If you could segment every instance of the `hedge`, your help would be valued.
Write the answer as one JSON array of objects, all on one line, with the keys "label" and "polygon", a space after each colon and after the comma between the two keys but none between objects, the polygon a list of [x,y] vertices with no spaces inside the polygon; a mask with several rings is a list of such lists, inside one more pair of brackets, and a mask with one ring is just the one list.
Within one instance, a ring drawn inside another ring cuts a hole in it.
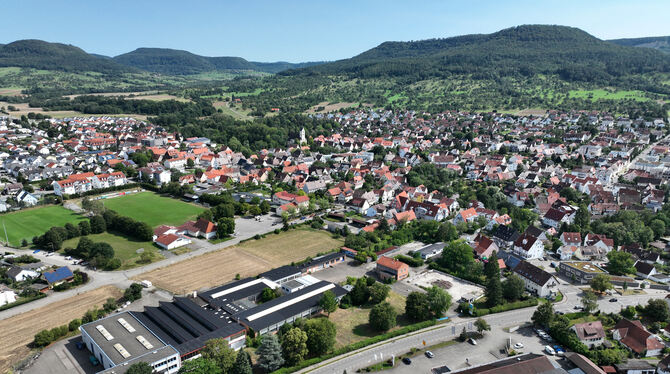
[{"label": "hedge", "polygon": [[[519,309],[528,307],[537,306],[540,301],[536,298],[532,298],[527,300],[508,303],[503,304],[495,306],[491,308],[481,308],[475,307],[473,315],[476,317],[486,316],[485,315],[503,312],[511,310]],[[469,307],[467,303],[460,304],[460,309],[465,312]]]},{"label": "hedge", "polygon": [[291,373],[327,360],[365,347],[386,340],[402,335],[436,325],[437,321],[435,320],[430,320],[407,326],[400,329],[375,336],[340,348],[328,354],[302,361],[301,363],[295,366],[287,368],[281,368],[271,373],[274,374],[284,374]]},{"label": "hedge", "polygon": [[138,187],[141,184],[135,183],[129,183],[119,186],[115,186],[104,188],[94,189],[87,191],[73,194],[69,195],[65,194],[61,196],[63,200],[67,200],[72,199],[89,196],[110,192],[119,191]]},{"label": "hedge", "polygon": [[423,260],[419,258],[419,259],[403,255],[399,255],[395,256],[395,259],[400,261],[412,267],[418,267],[423,266],[424,262]]},{"label": "hedge", "polygon": [[47,296],[45,293],[40,293],[34,296],[28,297],[18,301],[8,304],[6,304],[0,307],[0,311],[6,310],[32,301],[43,298]]}]

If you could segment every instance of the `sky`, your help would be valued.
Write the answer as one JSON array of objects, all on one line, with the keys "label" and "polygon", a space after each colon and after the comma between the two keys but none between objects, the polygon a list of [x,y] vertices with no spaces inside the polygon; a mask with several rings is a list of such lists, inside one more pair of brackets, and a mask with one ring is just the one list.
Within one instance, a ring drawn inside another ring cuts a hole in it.
[{"label": "sky", "polygon": [[251,61],[286,61],[293,62],[334,60],[352,57],[385,41],[404,41],[446,37],[476,33],[489,33],[521,24],[555,24],[578,27],[601,39],[670,35],[670,0],[468,0],[356,0],[257,0],[131,0],[70,0],[66,1],[4,0],[0,6],[3,15],[0,44],[22,39],[38,39],[75,45],[90,53],[114,56],[142,47],[155,47],[181,49],[205,56],[239,56]]}]

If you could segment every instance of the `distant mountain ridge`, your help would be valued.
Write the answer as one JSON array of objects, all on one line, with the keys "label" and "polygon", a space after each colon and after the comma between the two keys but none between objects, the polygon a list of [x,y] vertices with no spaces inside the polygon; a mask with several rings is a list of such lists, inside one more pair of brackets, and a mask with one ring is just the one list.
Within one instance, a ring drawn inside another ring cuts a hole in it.
[{"label": "distant mountain ridge", "polygon": [[215,71],[246,71],[274,73],[289,69],[311,66],[321,62],[294,63],[282,62],[252,62],[240,57],[208,57],[196,55],[187,51],[158,48],[139,48],[134,51],[113,57],[96,54],[90,54],[75,46],[58,43],[52,43],[40,40],[20,40],[4,45],[0,43],[0,67],[17,67],[72,72],[97,72],[107,74],[111,74],[149,72],[170,75],[190,75]]},{"label": "distant mountain ridge", "polygon": [[638,47],[643,48],[650,48],[658,50],[662,52],[670,54],[670,36],[662,36],[658,37],[653,37],[631,38],[618,39],[608,40],[609,42],[624,46]]},{"label": "distant mountain ridge", "polygon": [[321,62],[296,63],[278,62],[267,63],[261,62],[252,62],[240,57],[210,57],[197,55],[187,51],[181,50],[161,48],[139,48],[131,52],[114,57],[114,61],[124,65],[152,72],[174,75],[189,75],[213,71],[236,70],[245,70],[275,73],[284,70],[315,65]]}]

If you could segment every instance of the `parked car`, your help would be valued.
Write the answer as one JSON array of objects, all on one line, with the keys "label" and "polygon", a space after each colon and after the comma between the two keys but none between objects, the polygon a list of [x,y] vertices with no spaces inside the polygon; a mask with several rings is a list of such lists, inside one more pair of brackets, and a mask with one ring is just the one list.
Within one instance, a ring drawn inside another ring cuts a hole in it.
[{"label": "parked car", "polygon": [[545,346],[545,349],[544,349],[547,354],[551,355],[555,355],[556,354],[555,350],[550,346],[549,345]]},{"label": "parked car", "polygon": [[477,345],[477,341],[475,339],[471,338],[470,337],[468,341],[473,345]]},{"label": "parked car", "polygon": [[609,302],[616,302],[619,300],[616,298],[613,298],[609,299]]},{"label": "parked car", "polygon": [[407,365],[410,365],[412,362],[410,358],[406,357],[402,359],[402,362]]},{"label": "parked car", "polygon": [[583,308],[582,306],[576,305],[574,307],[575,310],[582,310]]},{"label": "parked car", "polygon": [[429,358],[433,358],[434,356],[434,354],[430,351],[426,351],[425,354],[425,356]]},{"label": "parked car", "polygon": [[70,260],[73,258],[71,256],[67,256],[66,255],[65,260]]},{"label": "parked car", "polygon": [[518,342],[519,343],[515,343],[513,347],[516,349],[520,349],[524,348],[524,345],[522,343]]}]

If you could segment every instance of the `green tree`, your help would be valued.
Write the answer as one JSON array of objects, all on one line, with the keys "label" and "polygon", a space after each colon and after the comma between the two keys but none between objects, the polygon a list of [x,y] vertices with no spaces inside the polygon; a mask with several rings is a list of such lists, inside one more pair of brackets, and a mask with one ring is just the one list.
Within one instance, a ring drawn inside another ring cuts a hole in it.
[{"label": "green tree", "polygon": [[149,364],[145,362],[137,362],[128,367],[127,371],[125,372],[128,374],[151,374],[153,371],[153,369],[150,364]]},{"label": "green tree", "polygon": [[370,300],[373,304],[377,304],[386,300],[390,291],[390,286],[377,282],[376,282],[368,288],[370,295]]},{"label": "green tree", "polygon": [[236,353],[233,349],[229,347],[228,342],[222,338],[214,338],[216,339],[211,339],[205,342],[205,346],[201,351],[202,356],[206,359],[214,361],[223,373],[228,373],[233,366],[236,358]]},{"label": "green tree", "polygon": [[512,274],[503,281],[502,285],[504,298],[509,301],[515,301],[521,299],[525,288],[525,284],[521,278],[515,274]]},{"label": "green tree", "polygon": [[276,298],[279,296],[278,291],[268,287],[267,287],[262,290],[260,297],[260,301],[263,303],[267,302]]},{"label": "green tree", "polygon": [[207,359],[201,357],[196,359],[184,361],[183,360],[182,365],[178,372],[180,374],[222,374],[221,370],[213,360]]},{"label": "green tree", "polygon": [[451,305],[452,299],[451,295],[448,292],[441,288],[436,286],[433,286],[427,290],[427,295],[430,312],[432,313],[434,317],[439,318],[443,316]]},{"label": "green tree", "polygon": [[335,295],[332,291],[328,290],[328,291],[324,292],[319,302],[319,306],[321,307],[323,311],[327,313],[328,316],[337,309],[337,300]]},{"label": "green tree", "polygon": [[490,325],[487,322],[487,321],[482,318],[478,318],[475,322],[474,324],[477,330],[480,334],[483,334],[484,331],[490,331],[491,329]]},{"label": "green tree", "polygon": [[531,320],[535,325],[545,327],[549,327],[549,326],[553,319],[555,314],[552,303],[541,303],[533,314]]},{"label": "green tree", "polygon": [[310,319],[305,322],[304,330],[307,335],[307,347],[311,355],[315,356],[319,356],[324,354],[331,350],[335,343],[336,333],[336,327],[334,323],[325,318],[313,318],[315,319]]},{"label": "green tree", "polygon": [[597,303],[598,296],[592,291],[588,290],[585,290],[581,298],[581,303],[583,307],[585,312],[590,313],[596,310],[598,306]]},{"label": "green tree", "polygon": [[282,348],[276,335],[264,335],[262,338],[261,343],[256,352],[258,356],[258,365],[260,368],[270,372],[277,370],[284,364],[284,359],[282,355]]},{"label": "green tree", "polygon": [[263,200],[259,205],[259,206],[261,210],[262,214],[266,214],[270,211],[271,207],[269,202],[267,200]]},{"label": "green tree", "polygon": [[609,276],[608,276],[604,274],[598,274],[592,279],[591,284],[591,289],[597,292],[602,293],[603,293],[608,290],[613,288],[613,286],[610,280]]},{"label": "green tree", "polygon": [[308,355],[307,342],[307,334],[302,330],[300,328],[294,327],[282,336],[281,344],[283,356],[287,364],[291,366],[295,365],[302,361]]},{"label": "green tree", "polygon": [[461,240],[456,240],[447,244],[443,250],[440,260],[440,264],[447,269],[455,273],[456,275],[465,274],[474,262],[474,258],[472,249],[468,244]]},{"label": "green tree", "polygon": [[484,267],[484,274],[488,280],[493,279],[491,278],[496,278],[500,279],[500,271],[498,261],[497,253],[494,252],[491,256],[487,261]]},{"label": "green tree", "polygon": [[486,301],[486,305],[489,307],[493,307],[499,305],[503,303],[503,298],[502,285],[500,280],[498,277],[494,277],[487,280],[485,291]]},{"label": "green tree", "polygon": [[607,268],[610,273],[617,275],[624,275],[632,273],[635,274],[634,261],[631,254],[627,252],[619,251],[612,251],[607,254],[608,260]]},{"label": "green tree", "polygon": [[252,374],[252,368],[251,359],[248,352],[243,349],[238,352],[236,360],[234,365],[229,374]]},{"label": "green tree", "polygon": [[33,344],[37,347],[43,347],[49,345],[55,338],[50,330],[42,330],[35,334],[34,337]]},{"label": "green tree", "polygon": [[90,222],[86,220],[85,220],[78,222],[78,226],[80,233],[80,235],[85,236],[90,234],[91,233],[91,229]]},{"label": "green tree", "polygon": [[90,225],[90,231],[92,234],[96,234],[101,233],[106,231],[107,227],[105,219],[100,215],[95,215],[89,219]]},{"label": "green tree", "polygon": [[224,217],[219,220],[217,224],[217,237],[224,238],[234,234],[235,228],[235,222],[234,218],[230,218]]},{"label": "green tree", "polygon": [[393,307],[387,302],[383,302],[376,305],[371,309],[369,316],[369,323],[374,330],[381,331],[387,331],[396,325],[397,314]]},{"label": "green tree", "polygon": [[128,301],[132,301],[130,302],[140,299],[142,296],[142,285],[138,283],[132,283],[124,292],[124,298]]},{"label": "green tree", "polygon": [[664,299],[650,299],[644,309],[644,315],[648,318],[653,321],[660,322],[666,322],[670,316],[669,314],[668,305]]},{"label": "green tree", "polygon": [[412,292],[406,297],[405,312],[406,316],[416,321],[423,321],[429,319],[431,316],[430,304],[429,299],[427,294],[422,292]]},{"label": "green tree", "polygon": [[370,296],[370,292],[365,278],[358,278],[352,290],[349,294],[351,300],[353,305],[359,306],[365,304],[369,300]]}]

